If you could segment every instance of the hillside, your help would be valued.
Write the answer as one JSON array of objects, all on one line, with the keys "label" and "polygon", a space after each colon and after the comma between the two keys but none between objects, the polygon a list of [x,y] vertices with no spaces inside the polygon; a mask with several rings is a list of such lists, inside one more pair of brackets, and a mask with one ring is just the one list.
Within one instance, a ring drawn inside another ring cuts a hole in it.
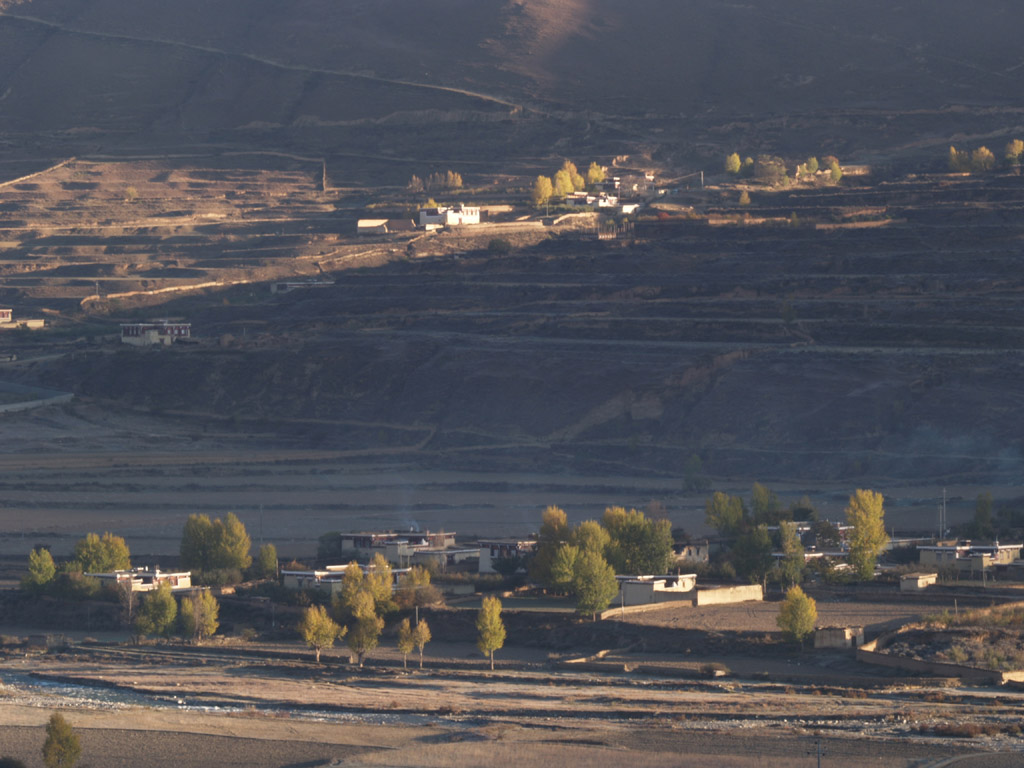
[{"label": "hillside", "polygon": [[150,0],[23,0],[7,4],[0,19],[0,124],[7,161],[101,151],[178,151],[207,144],[312,149],[330,155],[506,162],[588,148],[612,155],[629,146],[659,144],[689,158],[717,158],[730,143],[778,149],[807,147],[843,154],[890,152],[996,130],[997,136],[1021,123],[1015,96],[1024,90],[1018,35],[1022,12],[1011,0],[983,0],[966,10],[953,0],[914,0],[905,3],[790,0],[764,5],[698,1],[625,4],[602,0],[439,0],[424,3],[309,0],[184,0],[171,4]]}]

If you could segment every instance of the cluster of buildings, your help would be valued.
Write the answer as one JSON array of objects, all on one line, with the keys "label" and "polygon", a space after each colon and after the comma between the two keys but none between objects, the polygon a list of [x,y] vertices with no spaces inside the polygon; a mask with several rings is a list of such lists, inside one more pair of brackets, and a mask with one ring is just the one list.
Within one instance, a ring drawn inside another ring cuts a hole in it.
[{"label": "cluster of buildings", "polygon": [[479,207],[459,204],[448,206],[437,206],[419,209],[417,220],[400,218],[360,219],[357,223],[357,235],[380,235],[406,233],[418,230],[431,231],[447,227],[469,226],[481,224],[481,211]]},{"label": "cluster of buildings", "polygon": [[107,573],[90,573],[85,575],[98,579],[100,583],[120,587],[130,587],[131,592],[147,592],[155,590],[163,584],[168,584],[173,592],[189,592],[193,590],[190,571],[178,572],[168,572],[162,571],[157,567],[141,567],[132,569],[118,570]]},{"label": "cluster of buildings", "polygon": [[191,338],[191,324],[183,322],[174,322],[165,319],[145,322],[125,323],[120,324],[121,336],[121,342],[136,346],[168,346],[175,343],[188,342]]}]

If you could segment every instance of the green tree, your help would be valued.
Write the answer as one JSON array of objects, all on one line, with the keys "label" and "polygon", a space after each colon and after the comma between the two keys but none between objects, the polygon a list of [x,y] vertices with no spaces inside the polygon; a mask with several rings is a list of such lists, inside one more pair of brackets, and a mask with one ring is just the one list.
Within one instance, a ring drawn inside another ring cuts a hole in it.
[{"label": "green tree", "polygon": [[228,513],[223,521],[219,519],[214,521],[215,539],[216,548],[213,563],[213,568],[244,570],[250,566],[252,559],[250,555],[251,545],[251,540],[243,524],[234,513]]},{"label": "green tree", "polygon": [[54,579],[56,575],[56,567],[53,559],[48,549],[41,547],[31,551],[29,556],[28,573],[22,580],[22,587],[27,590],[38,592],[44,590]]},{"label": "green tree", "polygon": [[484,598],[476,620],[476,626],[478,633],[477,646],[481,652],[489,655],[491,669],[494,670],[494,651],[499,650],[503,647],[506,637],[506,630],[501,617],[502,603],[497,597],[489,596]]},{"label": "green tree", "polygon": [[219,605],[216,599],[209,590],[201,590],[194,599],[186,596],[182,600],[179,615],[183,636],[191,639],[197,644],[214,635],[219,627]]},{"label": "green tree", "polygon": [[377,615],[375,602],[371,593],[366,590],[360,590],[354,599],[351,610],[354,622],[349,628],[346,639],[349,648],[357,654],[359,667],[363,666],[366,655],[377,647],[380,635],[384,626],[384,620]]},{"label": "green tree", "polygon": [[774,185],[782,184],[788,180],[787,172],[785,162],[777,156],[763,154],[758,156],[754,166],[754,177],[765,184]]},{"label": "green tree", "polygon": [[725,171],[730,174],[736,175],[740,173],[741,167],[741,159],[738,153],[735,152],[727,156],[724,165]]},{"label": "green tree", "polygon": [[1014,139],[1007,143],[1004,152],[1004,156],[1008,163],[1012,165],[1018,164],[1024,156],[1024,141],[1018,139]]},{"label": "green tree", "polygon": [[255,573],[260,578],[268,579],[277,577],[278,571],[278,555],[275,545],[271,543],[263,544],[259,549],[255,563]]},{"label": "green tree", "polygon": [[127,544],[123,538],[107,532],[101,537],[94,533],[87,534],[85,538],[76,543],[74,549],[74,559],[79,565],[83,573],[91,574],[100,573],[108,573],[118,570],[131,569],[130,554]]},{"label": "green tree", "polygon": [[812,175],[816,174],[819,169],[819,162],[817,157],[812,156],[808,158],[805,164],[805,167],[808,174]]},{"label": "green tree", "polygon": [[603,182],[606,177],[605,169],[595,162],[591,162],[586,173],[586,184],[588,187],[592,187]]},{"label": "green tree", "polygon": [[570,543],[581,552],[588,551],[597,552],[603,556],[611,542],[610,533],[598,522],[594,520],[588,520],[581,523],[573,529],[570,535]]},{"label": "green tree", "polygon": [[428,625],[426,621],[422,619],[413,627],[413,642],[419,653],[419,668],[423,669],[423,654],[425,645],[431,641],[431,633]]},{"label": "green tree", "polygon": [[148,593],[139,610],[135,622],[135,630],[139,636],[156,635],[166,636],[174,626],[178,611],[177,604],[171,592],[170,585],[164,582],[156,589]]},{"label": "green tree", "polygon": [[606,558],[617,574],[660,574],[666,572],[673,557],[673,541],[670,522],[666,520],[650,520],[640,511],[633,509],[627,511],[620,506],[606,509],[602,522],[612,538],[606,549]]},{"label": "green tree", "polygon": [[69,724],[60,713],[54,713],[50,717],[45,730],[46,736],[42,749],[43,760],[46,768],[71,768],[79,759],[81,752],[81,748],[78,737]]},{"label": "green tree", "polygon": [[766,583],[768,574],[774,565],[774,559],[772,555],[772,541],[765,525],[760,525],[740,535],[733,550],[733,560],[737,573],[751,583]]},{"label": "green tree", "polygon": [[804,495],[790,506],[789,515],[792,520],[803,522],[814,522],[818,520],[818,512],[808,495]]},{"label": "green tree", "polygon": [[882,494],[869,490],[858,489],[851,496],[846,511],[846,521],[852,528],[849,537],[849,562],[861,579],[869,579],[873,577],[877,558],[889,542],[889,536],[885,533],[883,499]]},{"label": "green tree", "polygon": [[618,591],[618,583],[615,576],[615,572],[611,565],[607,563],[601,554],[592,550],[585,550],[577,558],[572,583],[572,590],[577,602],[577,613],[583,615],[590,614],[595,621],[596,614],[606,609]]},{"label": "green tree", "polygon": [[576,563],[580,555],[579,548],[570,544],[562,544],[556,552],[551,565],[550,576],[550,585],[556,589],[563,591],[571,591],[576,568]]},{"label": "green tree", "polygon": [[213,524],[209,516],[205,514],[190,514],[184,526],[180,546],[180,561],[183,568],[201,571],[212,568],[213,552],[215,545]]},{"label": "green tree", "polygon": [[721,536],[728,537],[736,536],[743,528],[746,522],[746,510],[742,498],[715,491],[706,503],[705,520],[706,524],[718,531]]},{"label": "green tree", "polygon": [[705,475],[702,459],[698,454],[694,453],[686,461],[683,468],[684,480],[684,490],[688,492],[693,492],[700,493],[707,492],[711,487],[711,480]]},{"label": "green tree", "polygon": [[370,564],[370,568],[363,578],[362,589],[369,592],[373,599],[375,612],[379,617],[397,610],[392,589],[393,583],[392,568],[388,562],[380,553],[376,553]]},{"label": "green tree", "polygon": [[363,583],[364,577],[362,569],[357,562],[353,561],[348,564],[343,574],[340,588],[332,598],[332,613],[335,620],[342,623],[347,622],[352,615],[352,608],[359,593],[363,591]]},{"label": "green tree", "polygon": [[805,568],[805,552],[797,528],[797,523],[793,522],[781,521],[779,528],[781,549],[783,556],[779,564],[780,581],[784,587],[796,585],[802,581]]},{"label": "green tree", "polygon": [[826,156],[824,161],[829,170],[831,183],[837,183],[842,179],[843,171],[841,166],[837,158],[833,156]]},{"label": "green tree", "polygon": [[539,532],[536,553],[530,565],[530,577],[536,582],[547,585],[551,585],[551,565],[556,552],[561,545],[568,542],[570,531],[566,514],[563,510],[555,506],[548,506],[542,514],[542,520]]},{"label": "green tree", "polygon": [[971,527],[971,533],[973,537],[984,539],[991,539],[994,534],[993,513],[992,515],[993,503],[993,498],[991,492],[986,491],[978,495],[976,499],[975,511]]},{"label": "green tree", "polygon": [[323,649],[332,647],[336,639],[345,635],[347,629],[340,626],[329,616],[325,608],[319,605],[314,605],[306,608],[297,627],[299,634],[307,645],[314,650],[316,662],[320,663],[320,656]]},{"label": "green tree", "polygon": [[786,596],[780,607],[776,622],[787,638],[798,643],[802,643],[806,637],[813,633],[817,619],[816,603],[814,599],[806,595],[799,586],[793,586],[787,591]]},{"label": "green tree", "polygon": [[738,201],[739,205],[744,206],[750,206],[751,200],[748,190],[742,190],[739,197]]},{"label": "green tree", "polygon": [[431,583],[431,575],[429,570],[420,566],[413,566],[410,570],[399,577],[394,599],[399,608],[406,609],[438,604],[442,601],[442,595],[439,589]]},{"label": "green tree", "polygon": [[551,178],[546,176],[538,176],[534,183],[531,194],[531,199],[535,207],[540,207],[546,204],[554,194],[554,190]]},{"label": "green tree", "polygon": [[751,489],[751,507],[754,524],[777,525],[787,512],[783,508],[775,492],[756,481]]}]

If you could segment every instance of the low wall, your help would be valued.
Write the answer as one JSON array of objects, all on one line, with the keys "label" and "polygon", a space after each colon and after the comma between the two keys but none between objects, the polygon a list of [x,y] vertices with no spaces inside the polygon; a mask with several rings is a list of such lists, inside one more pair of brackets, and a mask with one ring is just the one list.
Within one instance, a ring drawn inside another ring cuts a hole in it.
[{"label": "low wall", "polygon": [[1007,682],[1024,681],[1024,671],[1013,671],[1003,672],[975,667],[942,662],[934,662],[892,655],[879,652],[894,638],[906,629],[913,628],[913,624],[893,632],[886,633],[871,641],[866,643],[856,650],[856,659],[865,663],[940,677],[955,677],[967,682],[1002,685]]},{"label": "low wall", "polygon": [[763,600],[763,589],[760,584],[752,585],[721,587],[698,589],[694,603],[698,606],[734,603]]},{"label": "low wall", "polygon": [[620,617],[627,615],[651,612],[679,606],[691,607],[694,603],[690,595],[685,595],[682,599],[670,600],[646,604],[635,605],[622,607],[610,608],[598,614],[598,618],[602,620]]}]

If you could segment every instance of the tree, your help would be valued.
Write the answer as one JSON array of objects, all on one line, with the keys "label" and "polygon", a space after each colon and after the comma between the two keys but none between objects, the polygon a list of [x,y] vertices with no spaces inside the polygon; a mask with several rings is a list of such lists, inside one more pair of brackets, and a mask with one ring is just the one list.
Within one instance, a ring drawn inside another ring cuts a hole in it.
[{"label": "tree", "polygon": [[431,575],[429,570],[420,566],[413,566],[409,571],[399,577],[395,597],[395,601],[398,607],[402,609],[432,605],[441,602],[442,596],[437,587],[431,584]]},{"label": "tree", "polygon": [[503,647],[506,637],[506,630],[501,617],[502,603],[497,597],[489,596],[484,598],[476,620],[476,626],[478,633],[477,646],[481,652],[489,655],[491,671],[494,669],[494,651],[499,650]]},{"label": "tree", "polygon": [[306,607],[298,626],[299,633],[308,646],[314,650],[316,662],[320,663],[320,657],[322,649],[332,647],[336,639],[345,635],[347,629],[340,626],[329,616],[325,608],[319,605]]},{"label": "tree", "polygon": [[91,574],[100,573],[108,573],[118,570],[125,570],[131,568],[129,548],[123,538],[107,532],[101,537],[94,533],[87,534],[85,538],[77,542],[74,548],[74,559],[79,565],[83,573]]},{"label": "tree", "polygon": [[71,768],[79,759],[81,752],[81,748],[78,737],[69,724],[60,713],[53,713],[50,718],[45,729],[46,737],[42,748],[43,760],[46,768]]},{"label": "tree", "polygon": [[567,159],[562,164],[560,171],[565,171],[568,175],[569,180],[572,186],[572,191],[583,190],[586,185],[586,181],[579,173],[576,165]]},{"label": "tree", "polygon": [[986,491],[977,496],[974,516],[971,525],[971,536],[982,539],[992,539],[994,532],[993,517],[992,513],[993,499],[991,492]]},{"label": "tree", "polygon": [[414,174],[410,179],[405,188],[410,192],[418,194],[425,191],[424,181],[421,178]]},{"label": "tree", "polygon": [[816,603],[814,599],[806,595],[799,586],[792,586],[787,592],[776,620],[777,624],[788,639],[801,643],[808,636],[813,633],[817,619]]},{"label": "tree", "polygon": [[755,481],[751,493],[751,506],[754,524],[777,525],[786,513],[774,491]]},{"label": "tree", "polygon": [[586,185],[589,187],[602,183],[606,177],[605,169],[596,163],[592,161],[589,166],[586,173]]},{"label": "tree", "polygon": [[615,572],[600,553],[591,550],[581,552],[576,562],[572,583],[572,589],[577,601],[577,613],[583,615],[590,614],[596,621],[596,613],[605,610],[618,592],[618,583],[615,576]]},{"label": "tree", "polygon": [[808,174],[812,175],[816,174],[819,169],[819,162],[817,157],[812,156],[808,158],[805,164],[805,167]]},{"label": "tree", "polygon": [[846,521],[852,528],[849,538],[849,562],[861,579],[869,579],[873,577],[877,557],[884,549],[890,540],[885,531],[883,500],[882,494],[869,490],[858,489],[851,496],[846,511]]},{"label": "tree", "polygon": [[779,564],[780,568],[780,581],[784,587],[796,585],[801,582],[805,568],[805,551],[800,539],[796,522],[781,521],[779,528],[781,549],[783,556]]},{"label": "tree", "polygon": [[783,183],[788,180],[785,162],[780,157],[763,154],[758,156],[754,166],[754,177],[766,184],[775,185]]},{"label": "tree", "polygon": [[[684,465],[683,471],[684,475],[684,489],[688,492],[707,492],[711,487],[711,481],[705,474],[701,457],[697,453],[691,454]],[[749,204],[749,196],[747,196],[747,201]],[[746,190],[741,194],[746,194]]]},{"label": "tree", "polygon": [[842,167],[836,157],[831,155],[824,158],[824,162],[830,173],[830,180],[834,183],[838,183],[841,179],[843,175]]},{"label": "tree", "polygon": [[259,548],[255,564],[255,571],[257,576],[261,578],[276,578],[278,573],[278,557],[276,547],[271,543],[267,543]]},{"label": "tree", "polygon": [[234,513],[228,513],[223,521],[219,519],[214,522],[215,536],[215,554],[213,561],[213,568],[244,570],[250,566],[252,559],[250,555],[251,545],[251,540],[247,533],[244,525]]},{"label": "tree", "polygon": [[172,595],[170,585],[164,582],[157,589],[150,592],[142,603],[135,622],[136,633],[141,636],[154,635],[167,635],[173,626],[178,612],[177,603]]},{"label": "tree", "polygon": [[567,592],[571,591],[576,567],[576,562],[580,555],[579,548],[570,544],[562,544],[556,552],[551,564],[549,584],[555,589]]},{"label": "tree", "polygon": [[352,607],[358,594],[362,591],[363,581],[363,571],[357,562],[352,561],[347,566],[342,577],[341,587],[332,598],[332,614],[337,622],[346,622],[352,615]]},{"label": "tree", "polygon": [[211,567],[214,545],[213,523],[207,514],[190,514],[185,524],[180,545],[180,561],[183,568],[195,570],[205,570]]},{"label": "tree", "polygon": [[741,159],[738,153],[735,152],[727,156],[724,164],[724,168],[727,173],[735,175],[739,174],[741,169]]},{"label": "tree", "polygon": [[380,553],[376,553],[371,561],[369,570],[363,578],[362,589],[368,592],[373,597],[374,611],[379,617],[397,610],[393,595],[393,587],[392,570],[390,564]]},{"label": "tree", "polygon": [[132,626],[138,601],[138,593],[134,588],[133,582],[131,578],[117,579],[115,589],[119,603],[121,607],[121,615],[123,624],[128,627]]},{"label": "tree", "polygon": [[28,573],[22,580],[22,587],[27,590],[37,592],[41,591],[52,582],[56,574],[56,567],[53,559],[48,549],[41,547],[31,551],[29,556]]},{"label": "tree", "polygon": [[790,518],[795,521],[806,522],[816,522],[818,519],[818,512],[808,495],[803,495],[798,501],[791,504],[789,512]]},{"label": "tree", "polygon": [[738,201],[739,205],[744,206],[749,206],[751,202],[750,196],[748,190],[742,190],[739,197]]},{"label": "tree", "polygon": [[715,492],[706,503],[705,523],[717,530],[721,536],[728,537],[735,536],[741,531],[745,524],[746,512],[742,499],[737,496],[731,496],[722,492]]},{"label": "tree", "polygon": [[1024,156],[1024,141],[1018,139],[1014,139],[1007,143],[1004,152],[1004,156],[1008,163],[1014,165],[1019,164]]},{"label": "tree", "polygon": [[949,150],[948,159],[949,170],[958,173],[964,173],[970,171],[970,155],[965,151],[957,150],[955,146],[950,146]]},{"label": "tree", "polygon": [[422,669],[423,665],[423,653],[425,645],[431,640],[431,633],[428,625],[426,621],[421,619],[413,629],[413,642],[418,650],[419,656],[419,668]]},{"label": "tree", "polygon": [[610,532],[595,520],[587,520],[579,524],[570,534],[570,543],[581,552],[592,551],[603,555],[611,542]]},{"label": "tree", "polygon": [[986,146],[981,146],[973,151],[971,155],[970,166],[972,171],[977,172],[985,172],[991,170],[995,165],[995,158],[992,152]]},{"label": "tree", "polygon": [[365,655],[377,647],[380,635],[384,626],[384,620],[378,617],[375,608],[375,603],[372,595],[369,591],[361,590],[356,596],[352,605],[352,613],[354,621],[347,634],[346,641],[350,649],[357,654],[359,667],[363,666]]},{"label": "tree", "polygon": [[564,169],[560,169],[554,176],[553,187],[553,196],[559,198],[563,198],[575,191],[571,176],[568,171]]},{"label": "tree", "polygon": [[537,582],[547,585],[551,585],[551,565],[556,552],[561,545],[568,542],[570,532],[566,514],[563,510],[555,506],[548,506],[542,514],[542,520],[538,536],[538,541],[535,555],[530,566],[530,576]]},{"label": "tree", "polygon": [[415,643],[413,637],[413,630],[411,626],[409,618],[405,618],[400,623],[398,628],[397,643],[397,649],[403,656],[403,668],[407,668],[407,656],[415,649]]},{"label": "tree", "polygon": [[554,194],[554,190],[551,178],[544,176],[538,176],[534,183],[531,194],[531,199],[535,207],[539,207],[547,203]]},{"label": "tree", "polygon": [[219,626],[219,605],[216,599],[209,590],[202,590],[195,598],[185,597],[181,600],[180,619],[183,637],[192,638],[196,645],[215,634]]},{"label": "tree", "polygon": [[660,574],[666,571],[673,556],[673,541],[670,522],[666,520],[653,521],[646,518],[643,512],[633,509],[627,511],[620,506],[606,509],[602,522],[612,538],[606,549],[607,560],[617,573],[640,574]]},{"label": "tree", "polygon": [[737,573],[751,583],[759,583],[764,584],[767,580],[767,576],[774,564],[771,539],[766,527],[761,525],[740,535],[733,550],[733,560]]}]

